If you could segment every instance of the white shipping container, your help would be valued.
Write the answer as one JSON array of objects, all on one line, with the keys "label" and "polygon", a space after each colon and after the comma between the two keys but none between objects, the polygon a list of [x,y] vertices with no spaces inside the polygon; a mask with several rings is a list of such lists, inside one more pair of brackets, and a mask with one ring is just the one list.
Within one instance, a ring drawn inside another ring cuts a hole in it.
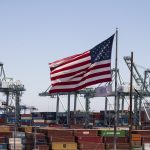
[{"label": "white shipping container", "polygon": [[33,122],[38,123],[44,123],[45,120],[33,120]]},{"label": "white shipping container", "polygon": [[33,118],[31,117],[21,117],[22,120],[31,120]]},{"label": "white shipping container", "polygon": [[45,123],[55,123],[57,121],[55,120],[45,120]]},{"label": "white shipping container", "polygon": [[144,150],[150,150],[150,143],[144,143],[143,146],[144,146]]},{"label": "white shipping container", "polygon": [[13,145],[15,144],[10,144],[9,147],[11,150],[15,148],[15,150],[22,150],[22,146],[23,148],[22,144],[17,144]]},{"label": "white shipping container", "polygon": [[14,138],[16,139],[13,138],[9,138],[9,144],[13,144],[14,143],[18,144],[22,144],[22,139],[20,138]]}]

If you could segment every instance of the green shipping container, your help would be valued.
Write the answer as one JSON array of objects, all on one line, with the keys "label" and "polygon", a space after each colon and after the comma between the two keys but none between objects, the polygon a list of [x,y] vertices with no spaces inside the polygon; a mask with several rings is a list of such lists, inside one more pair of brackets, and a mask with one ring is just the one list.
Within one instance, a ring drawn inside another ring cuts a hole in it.
[{"label": "green shipping container", "polygon": [[[110,130],[101,130],[103,131],[98,131],[98,135],[106,137],[113,137],[114,135],[114,131]],[[119,137],[125,137],[126,136],[126,132],[122,130],[120,131],[116,131],[116,136]]]},{"label": "green shipping container", "polygon": [[144,150],[141,148],[132,148],[132,150]]}]

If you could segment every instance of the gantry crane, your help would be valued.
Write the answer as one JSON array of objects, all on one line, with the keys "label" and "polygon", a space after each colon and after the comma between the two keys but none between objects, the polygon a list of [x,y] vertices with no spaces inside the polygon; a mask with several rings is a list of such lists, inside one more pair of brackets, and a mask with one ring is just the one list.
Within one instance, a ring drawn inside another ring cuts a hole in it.
[{"label": "gantry crane", "polygon": [[[68,103],[67,118],[67,125],[70,126],[70,99],[71,95],[74,95],[74,116],[76,117],[76,109],[77,95],[79,95],[85,98],[85,111],[86,109],[85,116],[85,125],[86,129],[89,123],[89,118],[90,102],[90,98],[93,98],[95,93],[95,92],[94,88],[86,88],[82,90],[73,92],[68,92],[70,93],[64,92],[50,94],[49,92],[50,86],[45,92],[39,93],[39,96],[50,96],[52,98],[57,97],[56,113],[56,121],[58,124],[58,118],[59,106],[60,96],[64,95],[68,96]],[[75,117],[74,119],[74,123],[76,122],[76,118]]]},{"label": "gantry crane", "polygon": [[32,106],[20,105],[21,110],[24,111],[24,115],[28,109],[30,112],[31,113],[36,110],[38,110],[36,107]]},{"label": "gantry crane", "polygon": [[[0,92],[5,94],[6,96],[6,102],[4,106],[6,106],[3,108],[5,108],[4,110],[6,114],[6,115],[10,112],[14,110],[15,114],[16,120],[17,125],[19,125],[20,113],[21,109],[20,104],[20,100],[21,102],[20,98],[25,90],[24,85],[23,86],[19,80],[14,82],[13,79],[14,78],[10,78],[6,77],[3,65],[3,63],[0,63],[1,70],[0,75]],[[9,104],[11,103],[9,101],[11,96],[12,100],[15,100],[15,106]]]},{"label": "gantry crane", "polygon": [[[68,96],[68,105],[67,122],[68,126],[70,124],[69,120],[70,116],[69,117],[70,111],[70,95],[74,95],[74,116],[76,116],[76,107],[77,97],[78,95],[84,97],[85,99],[85,127],[87,127],[89,122],[90,103],[90,98],[92,98],[96,97],[96,88],[86,88],[79,91],[74,92],[66,93],[63,92],[50,94],[49,92],[50,86],[45,92],[39,93],[39,96],[50,96],[52,98],[57,98],[56,111],[56,121],[58,124],[58,119],[57,114],[58,116],[59,106],[60,96],[64,95]],[[101,97],[105,97],[105,118],[104,123],[105,121],[105,125],[107,125],[107,119],[110,117],[108,113],[108,97],[113,97],[115,96],[115,92],[114,91],[108,96],[103,96]],[[121,109],[123,113],[124,106],[124,102],[123,95],[121,95],[117,97],[119,98],[117,99],[122,99],[122,105]],[[117,71],[119,83],[121,86],[123,83],[119,72],[119,68]],[[121,100],[118,100],[117,107],[117,117],[119,117],[120,101]],[[114,69],[112,69],[112,77],[114,81],[114,78],[116,70]],[[111,82],[104,84],[107,86],[109,84],[113,85],[112,84]],[[74,122],[75,124],[76,120],[74,117]],[[98,85],[101,86],[101,84]]]},{"label": "gantry crane", "polygon": [[[141,123],[141,113],[142,101],[144,97],[149,97],[150,95],[150,82],[146,81],[150,79],[149,76],[150,70],[148,69],[147,68],[144,72],[144,78],[142,77],[137,68],[135,63],[133,61],[133,77],[136,83],[140,88],[141,89],[136,89],[135,87],[134,91],[135,89],[134,96],[134,123],[135,125],[139,125],[140,127]],[[125,56],[127,57],[124,57],[125,62],[127,65],[129,70],[131,71],[131,57],[129,56]],[[148,107],[150,103],[148,101],[145,103]]]}]

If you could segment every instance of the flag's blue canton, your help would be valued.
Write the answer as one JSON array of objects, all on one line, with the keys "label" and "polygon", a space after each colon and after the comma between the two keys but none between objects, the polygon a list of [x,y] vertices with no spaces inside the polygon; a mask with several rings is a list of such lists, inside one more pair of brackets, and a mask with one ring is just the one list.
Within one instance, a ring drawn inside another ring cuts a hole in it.
[{"label": "flag's blue canton", "polygon": [[112,45],[114,36],[113,34],[111,37],[99,44],[90,50],[91,59],[91,63],[99,62],[100,61],[112,59],[111,58]]}]

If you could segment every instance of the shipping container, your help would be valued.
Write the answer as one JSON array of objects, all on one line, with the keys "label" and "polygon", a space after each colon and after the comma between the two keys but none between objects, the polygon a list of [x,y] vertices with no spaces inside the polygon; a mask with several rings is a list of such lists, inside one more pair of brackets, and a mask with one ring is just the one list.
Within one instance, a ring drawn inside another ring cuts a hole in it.
[{"label": "shipping container", "polygon": [[0,145],[0,149],[7,149],[8,148],[8,144],[6,143],[1,143]]},{"label": "shipping container", "polygon": [[77,137],[76,138],[76,142],[80,143],[85,142],[87,142],[92,143],[90,142],[95,143],[102,143],[103,141],[103,137],[95,136],[79,136]]},{"label": "shipping container", "polygon": [[[128,143],[129,141],[128,137],[117,137],[116,140],[117,143]],[[104,143],[113,143],[114,141],[114,137],[104,137]]]},{"label": "shipping container", "polygon": [[73,136],[73,130],[71,129],[54,129],[56,130],[52,129],[48,129],[47,132],[46,130],[48,138],[50,136],[63,136],[61,135],[66,136]]},{"label": "shipping container", "polygon": [[[116,146],[117,150],[129,150],[130,149],[129,144],[130,143],[120,143],[118,144],[117,142]],[[114,144],[112,143],[108,143],[110,144],[106,143],[106,150],[111,150],[109,149],[113,150],[114,148]]]},{"label": "shipping container", "polygon": [[143,148],[141,147],[139,148],[132,148],[132,150],[143,150]]},{"label": "shipping container", "polygon": [[93,143],[85,142],[81,142],[83,143],[79,143],[78,146],[79,149],[85,149],[98,150],[104,150],[105,146],[103,143]]},{"label": "shipping container", "polygon": [[132,148],[140,148],[141,146],[141,141],[131,141],[131,144]]},{"label": "shipping container", "polygon": [[6,140],[8,139],[4,137],[0,137],[0,144],[7,143],[8,140]]},{"label": "shipping container", "polygon": [[[98,135],[108,137],[113,137],[114,135],[114,131],[108,130],[99,130],[98,133]],[[126,132],[123,130],[119,130],[121,131],[116,131],[116,136],[119,137],[125,137],[126,136]]]},{"label": "shipping container", "polygon": [[9,144],[14,144],[12,143],[21,144],[22,143],[22,139],[20,138],[9,138]]},{"label": "shipping container", "polygon": [[75,137],[73,136],[64,136],[60,135],[62,136],[52,136],[48,137],[49,141],[49,143],[54,142],[75,142]]},{"label": "shipping container", "polygon": [[61,150],[59,149],[64,150],[77,150],[77,143],[73,142],[52,142],[51,147],[51,149],[56,150]]},{"label": "shipping container", "polygon": [[143,145],[145,143],[150,143],[150,136],[144,136],[146,137],[142,137],[142,141]]},{"label": "shipping container", "polygon": [[144,143],[143,145],[143,149],[146,150],[150,150],[150,143]]},{"label": "shipping container", "polygon": [[49,150],[49,145],[36,145],[36,149],[39,150]]},{"label": "shipping container", "polygon": [[95,129],[75,129],[74,132],[74,136],[78,136],[76,137],[81,136],[97,136],[97,130]]},{"label": "shipping container", "polygon": [[10,127],[8,126],[0,126],[0,132],[9,132],[10,131]]},{"label": "shipping container", "polygon": [[23,148],[22,144],[9,144],[9,149],[11,150],[15,150],[13,149],[18,150],[22,150]]}]

